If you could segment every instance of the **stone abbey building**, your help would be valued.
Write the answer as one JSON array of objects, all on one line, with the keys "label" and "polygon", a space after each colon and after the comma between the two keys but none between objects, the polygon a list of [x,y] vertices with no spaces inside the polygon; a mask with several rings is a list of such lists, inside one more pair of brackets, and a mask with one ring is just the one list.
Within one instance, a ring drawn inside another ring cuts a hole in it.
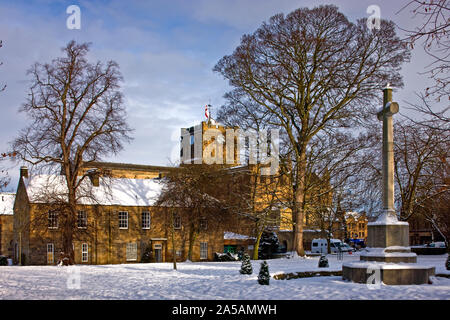
[{"label": "stone abbey building", "polygon": [[[190,228],[188,209],[158,205],[158,198],[162,190],[165,176],[182,167],[172,167],[100,162],[85,163],[84,172],[90,179],[85,179],[81,189],[88,190],[92,197],[80,197],[73,242],[76,264],[109,264],[143,262],[164,262],[173,261],[173,251],[178,261],[185,261],[188,257],[188,239]],[[10,251],[6,254],[11,256],[16,264],[45,265],[53,265],[59,260],[62,249],[62,225],[57,207],[52,205],[52,197],[60,197],[66,194],[64,187],[65,177],[61,175],[32,175],[26,167],[22,167],[11,218],[8,224],[11,231],[5,241]],[[280,178],[279,183],[272,177],[259,175],[260,166],[240,165],[237,154],[237,149],[233,146],[234,154],[231,161],[222,166],[233,178],[229,188],[256,184],[255,211],[261,211],[270,207],[273,218],[266,226],[277,233],[282,246],[292,251],[293,237],[291,215],[289,209],[274,202],[274,198],[269,199],[268,194],[276,194],[278,199],[284,198],[283,192],[289,190],[282,187],[275,192],[270,188],[272,184],[287,183]],[[238,218],[238,223],[228,225],[220,223],[215,219],[210,217],[201,222],[201,228],[193,244],[191,260],[196,261],[210,261],[214,259],[214,253],[243,248],[252,256],[255,243],[257,221],[243,215]],[[182,165],[195,165],[215,138],[204,138],[205,130],[212,129],[224,133],[227,128],[210,121],[191,128],[181,129],[182,147],[180,154]],[[305,234],[304,244],[307,249],[311,240],[309,234]],[[217,155],[222,150],[210,148],[211,156]],[[176,213],[173,220],[171,214],[174,209]],[[174,242],[170,237],[174,229]],[[223,153],[228,148],[224,144]]]},{"label": "stone abbey building", "polygon": [[[151,262],[173,261],[172,241],[169,237],[171,230],[170,210],[177,210],[173,224],[175,231],[175,252],[178,262],[187,260],[189,227],[187,209],[156,205],[162,189],[164,176],[173,170],[179,170],[179,167],[170,167],[116,163],[92,162],[86,164],[83,170],[89,177],[80,188],[88,190],[92,197],[80,198],[73,243],[76,264],[110,264],[140,262],[144,260]],[[57,208],[52,205],[52,198],[62,196],[66,193],[64,185],[64,175],[31,175],[26,167],[22,166],[14,206],[14,214],[9,224],[13,232],[11,241],[12,255],[15,263],[35,265],[54,264],[59,260],[62,249],[62,231]],[[213,260],[215,252],[224,253],[224,245],[239,247],[245,246],[245,250],[252,251],[254,242],[251,232],[253,224],[251,220],[241,219],[239,230],[226,229],[211,219],[202,221],[202,226],[193,246],[192,261]],[[224,127],[202,121],[201,128],[213,127],[224,131]]]},{"label": "stone abbey building", "polygon": [[[96,163],[95,167],[110,170],[110,177],[97,177],[98,181],[85,180],[93,186],[96,202],[89,203],[89,199],[81,200],[76,223],[78,229],[74,233],[74,242],[75,262],[82,264],[110,264],[132,262],[140,262],[145,252],[149,253],[152,262],[172,261],[172,248],[168,236],[169,230],[167,208],[154,206],[161,189],[161,175],[170,168],[109,163]],[[64,176],[29,176],[26,169],[22,168],[14,209],[14,225],[15,261],[27,264],[52,264],[56,263],[62,250],[62,243],[58,212],[43,201],[41,195],[47,193],[48,189],[63,185]],[[212,260],[214,252],[223,252],[223,230],[204,228],[198,237],[193,249],[193,260]],[[177,248],[176,252],[178,260],[186,260],[187,248],[184,244],[188,225],[180,208],[175,223]]]}]

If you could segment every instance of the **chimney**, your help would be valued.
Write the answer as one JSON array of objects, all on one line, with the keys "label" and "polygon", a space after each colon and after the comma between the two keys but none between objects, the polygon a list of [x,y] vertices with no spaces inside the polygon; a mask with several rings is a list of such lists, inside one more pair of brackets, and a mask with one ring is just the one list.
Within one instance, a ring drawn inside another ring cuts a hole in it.
[{"label": "chimney", "polygon": [[20,178],[28,178],[28,168],[25,166],[21,166],[20,169]]},{"label": "chimney", "polygon": [[99,179],[100,173],[95,169],[91,169],[87,171],[87,173],[91,182],[94,187],[98,187],[99,185]]}]

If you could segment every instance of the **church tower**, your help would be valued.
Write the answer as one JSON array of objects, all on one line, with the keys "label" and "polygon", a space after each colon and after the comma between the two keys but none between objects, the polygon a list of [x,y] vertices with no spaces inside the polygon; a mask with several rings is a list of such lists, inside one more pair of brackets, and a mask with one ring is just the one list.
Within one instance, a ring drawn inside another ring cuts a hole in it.
[{"label": "church tower", "polygon": [[180,137],[181,135],[180,143],[181,147],[180,154],[180,164],[221,164],[229,166],[234,166],[239,165],[239,127],[226,127],[213,120],[210,115],[210,111],[211,105],[206,105],[205,114],[207,121],[203,121],[198,125],[193,126],[189,128],[181,128]]}]

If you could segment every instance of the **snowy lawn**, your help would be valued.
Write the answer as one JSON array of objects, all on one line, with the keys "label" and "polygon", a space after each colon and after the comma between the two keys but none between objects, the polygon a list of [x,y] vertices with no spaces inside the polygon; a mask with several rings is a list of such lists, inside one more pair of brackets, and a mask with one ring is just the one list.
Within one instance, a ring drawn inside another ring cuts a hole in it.
[{"label": "snowy lawn", "polygon": [[[241,262],[193,262],[178,263],[178,271],[173,271],[171,263],[151,264],[133,264],[67,267],[45,266],[22,266],[0,267],[0,299],[196,299],[236,299],[243,300],[248,299],[265,300],[274,299],[285,300],[308,299],[431,299],[450,300],[450,279],[435,276],[431,285],[395,286],[383,286],[374,290],[363,284],[356,284],[344,281],[339,277],[321,277],[287,280],[271,280],[269,286],[262,286],[257,283],[260,261],[252,261],[253,275],[243,275],[239,273]],[[341,271],[342,261],[337,261],[336,255],[328,257],[330,267],[321,269],[317,267],[319,257],[268,260],[270,274],[322,270]],[[450,274],[444,267],[446,256],[418,256],[418,263],[435,266],[437,274],[442,273]],[[344,262],[360,260],[358,254],[344,256]]]}]

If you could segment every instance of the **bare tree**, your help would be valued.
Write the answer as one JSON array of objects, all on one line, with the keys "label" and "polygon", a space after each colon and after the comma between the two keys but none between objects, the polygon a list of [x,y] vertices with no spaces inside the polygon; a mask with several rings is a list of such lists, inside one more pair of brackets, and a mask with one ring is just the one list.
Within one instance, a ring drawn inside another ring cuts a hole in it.
[{"label": "bare tree", "polygon": [[[0,190],[2,190],[6,188],[9,184],[11,179],[8,172],[7,168],[6,168],[2,165],[0,168]],[[14,159],[15,155],[14,151],[13,153],[9,152],[10,153],[4,153],[0,154],[0,163],[8,161],[10,159]]]},{"label": "bare tree", "polygon": [[63,174],[65,187],[62,195],[51,196],[47,193],[48,201],[58,201],[60,211],[63,249],[72,264],[75,258],[72,245],[79,202],[82,185],[90,173],[82,170],[84,163],[101,160],[101,157],[112,154],[117,154],[123,147],[123,143],[131,140],[129,135],[131,131],[126,122],[126,111],[123,104],[123,96],[120,90],[121,76],[118,65],[114,61],[90,63],[86,60],[90,44],[81,44],[71,41],[62,49],[64,56],[45,64],[36,63],[27,72],[31,77],[30,95],[20,110],[30,119],[30,124],[18,134],[17,138],[12,143],[12,147],[17,153],[19,159],[34,166],[34,168],[54,174]]},{"label": "bare tree", "polygon": [[309,223],[320,229],[329,242],[334,234],[343,230],[345,223],[345,212],[360,209],[363,205],[363,198],[360,193],[355,191],[363,178],[361,171],[371,165],[371,159],[365,157],[366,152],[372,148],[371,139],[371,132],[358,134],[333,130],[324,131],[311,140],[308,153],[308,173],[306,178],[307,184],[305,201],[306,205],[306,214],[311,216]]},{"label": "bare tree", "polygon": [[[395,134],[394,143],[394,158],[395,164],[394,173],[396,196],[395,201],[398,211],[399,219],[406,221],[420,219],[427,220],[439,234],[445,238],[449,235],[444,236],[449,228],[448,219],[448,206],[446,202],[450,194],[449,183],[448,146],[450,142],[448,124],[444,119],[433,118],[419,122],[406,118],[395,121],[394,130]],[[374,134],[371,139],[372,147],[367,150],[364,157],[368,159],[368,166],[362,166],[362,182],[353,190],[366,200],[362,207],[368,214],[374,216],[381,210],[380,201],[381,197],[380,193],[381,171],[380,134]]]},{"label": "bare tree", "polygon": [[443,184],[447,185],[447,192],[439,192],[443,188],[438,189],[435,197],[424,202],[420,211],[420,213],[433,227],[437,232],[444,240],[446,244],[448,252],[450,252],[449,244],[450,242],[450,192],[448,192],[448,187],[450,184],[449,166],[447,163],[447,169],[443,178]]},{"label": "bare tree", "polygon": [[[4,189],[9,184],[10,180],[10,178],[7,170],[3,168],[3,165],[2,168],[0,170],[0,190]],[[6,160],[9,157],[14,156],[10,153],[2,153],[0,158],[0,162],[2,162]],[[4,91],[6,87],[6,84],[2,86],[0,83],[0,92]],[[2,45],[2,40],[0,40],[0,48],[2,48],[3,44]],[[0,66],[2,66],[3,62],[0,62]]]},{"label": "bare tree", "polygon": [[[444,132],[438,129],[434,129],[426,125],[421,126],[407,120],[396,122],[395,129],[395,140],[394,144],[395,160],[395,176],[397,191],[397,202],[400,208],[400,219],[406,220],[426,207],[432,202],[443,194],[450,192],[450,187],[443,178],[445,178],[448,167],[447,160],[450,156],[448,148],[450,144],[450,136],[448,131]],[[435,126],[440,127],[436,119]]]},{"label": "bare tree", "polygon": [[[260,162],[251,165],[249,160],[251,156],[258,158],[260,154],[250,155],[252,150],[260,150],[259,146],[264,143],[258,133],[274,127],[270,125],[271,112],[258,107],[253,100],[248,99],[244,92],[240,90],[234,90],[225,94],[227,100],[225,105],[220,108],[218,114],[218,120],[226,125],[230,127],[238,126],[242,130],[255,133],[253,142],[251,139],[245,141],[245,145],[240,151],[244,153],[242,159],[245,162],[240,164],[248,167],[244,170],[240,169],[236,174],[231,173],[234,179],[229,192],[228,203],[227,205],[240,215],[254,222],[254,229],[256,240],[253,253],[253,259],[258,261],[259,245],[262,234],[269,228],[274,226],[280,223],[280,219],[281,189],[286,187],[283,179],[284,173],[280,171],[270,177],[261,176],[261,170],[264,165]],[[250,144],[255,144],[255,149],[250,148]]]},{"label": "bare tree", "polygon": [[285,188],[289,188],[283,171],[279,171],[277,174],[269,176],[261,175],[262,164],[248,165],[244,170],[240,169],[234,174],[227,197],[227,204],[228,208],[242,217],[253,227],[252,231],[255,236],[256,240],[253,253],[253,259],[258,261],[259,253],[259,246],[261,238],[264,232],[278,229],[285,218],[283,212],[285,208],[283,196],[285,196]]},{"label": "bare tree", "polygon": [[287,15],[279,14],[274,16],[251,35],[244,35],[233,54],[223,57],[213,69],[228,79],[231,86],[241,91],[260,108],[271,113],[271,122],[284,130],[293,152],[295,199],[293,209],[293,218],[295,225],[295,248],[299,255],[304,255],[302,239],[303,204],[307,163],[307,147],[312,138],[327,127],[356,127],[373,112],[374,102],[379,102],[379,90],[388,82],[397,86],[402,86],[399,71],[401,64],[409,59],[410,54],[396,35],[393,22],[382,21],[380,30],[368,30],[366,20],[360,20],[355,24],[351,22],[334,6],[322,6],[312,9],[298,9]]},{"label": "bare tree", "polygon": [[[0,92],[4,91],[6,87],[6,84],[2,85],[0,83]],[[0,42],[0,48],[2,48],[3,44],[1,39]],[[4,63],[0,61],[0,66],[4,65],[2,64]]]},{"label": "bare tree", "polygon": [[[194,244],[201,232],[206,232],[206,228],[209,230],[220,230],[226,226],[227,220],[226,204],[223,199],[224,191],[229,187],[225,181],[228,177],[228,173],[219,166],[198,164],[199,165],[186,165],[170,172],[164,177],[164,186],[157,202],[159,206],[168,206],[172,207],[168,221],[175,220],[176,217],[183,221],[182,232],[187,233],[188,249],[188,259],[192,261],[193,248]],[[172,227],[172,238],[174,231]]]},{"label": "bare tree", "polygon": [[425,97],[434,96],[439,100],[446,96],[450,98],[449,78],[450,48],[450,0],[412,0],[402,7],[400,11],[411,9],[415,21],[419,21],[418,27],[413,30],[403,30],[407,32],[407,37],[403,40],[413,48],[418,41],[422,40],[422,45],[425,51],[434,60],[431,64],[425,67],[425,71],[435,83],[435,85],[425,89]]}]

